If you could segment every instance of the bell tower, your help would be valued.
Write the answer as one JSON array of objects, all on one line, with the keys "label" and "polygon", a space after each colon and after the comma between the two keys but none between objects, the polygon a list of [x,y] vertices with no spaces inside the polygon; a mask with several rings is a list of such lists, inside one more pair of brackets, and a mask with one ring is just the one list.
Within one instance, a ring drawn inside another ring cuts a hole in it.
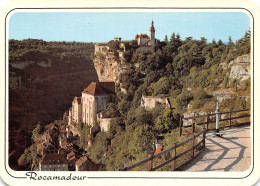
[{"label": "bell tower", "polygon": [[151,43],[150,41],[152,47],[155,43],[155,32],[154,23],[152,19],[150,30],[149,29],[150,33],[150,39]]}]

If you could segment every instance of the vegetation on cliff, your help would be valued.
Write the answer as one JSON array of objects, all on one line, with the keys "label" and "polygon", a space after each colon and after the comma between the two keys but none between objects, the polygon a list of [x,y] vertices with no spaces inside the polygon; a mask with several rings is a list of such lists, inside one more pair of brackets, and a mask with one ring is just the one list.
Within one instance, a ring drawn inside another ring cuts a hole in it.
[{"label": "vegetation on cliff", "polygon": [[64,42],[47,42],[42,40],[30,39],[24,40],[9,40],[9,76],[22,80],[17,86],[11,87],[9,89],[9,164],[12,169],[18,170],[22,167],[17,165],[17,161],[21,154],[23,154],[25,148],[31,145],[31,133],[39,121],[43,125],[62,117],[63,113],[70,107],[71,101],[75,95],[79,95],[82,90],[90,83],[98,80],[94,66],[90,56],[94,51],[94,43]]},{"label": "vegetation on cliff", "polygon": [[[250,31],[247,31],[244,37],[233,44],[230,36],[228,44],[224,44],[220,39],[217,43],[214,39],[210,44],[203,36],[199,41],[189,37],[182,41],[179,35],[172,34],[171,38],[161,42],[157,39],[153,52],[147,51],[129,53],[127,61],[140,64],[140,68],[133,67],[124,73],[120,74],[120,81],[121,85],[117,87],[118,102],[112,107],[117,109],[119,116],[110,123],[110,127],[108,132],[99,132],[93,140],[93,145],[87,150],[94,162],[105,164],[107,170],[111,170],[124,167],[147,157],[148,154],[154,152],[154,141],[157,136],[164,136],[166,148],[179,140],[176,134],[176,128],[178,124],[179,117],[186,111],[189,104],[195,109],[213,110],[215,105],[215,98],[210,93],[216,90],[229,88],[235,90],[238,95],[221,102],[222,106],[229,110],[234,110],[247,108],[250,104],[250,99],[247,100],[239,95],[250,95],[250,80],[245,81],[242,85],[239,80],[231,80],[228,76],[230,68],[225,69],[220,66],[220,63],[227,63],[232,60],[241,55],[250,53]],[[161,104],[157,104],[155,108],[147,110],[140,106],[142,94],[157,96],[164,95],[169,96],[173,106],[173,111]],[[126,89],[127,95],[121,92],[120,87]]]}]

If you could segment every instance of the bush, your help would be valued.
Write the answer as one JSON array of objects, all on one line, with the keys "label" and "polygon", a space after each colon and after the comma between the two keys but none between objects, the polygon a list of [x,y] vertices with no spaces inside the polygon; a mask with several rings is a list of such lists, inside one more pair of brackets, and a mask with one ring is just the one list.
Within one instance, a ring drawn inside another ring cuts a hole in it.
[{"label": "bush", "polygon": [[194,97],[188,92],[185,92],[181,93],[181,94],[177,96],[176,100],[177,106],[177,111],[182,114],[185,112],[186,112],[187,108],[187,106],[192,99]]},{"label": "bush", "polygon": [[32,132],[33,135],[37,135],[43,131],[43,127],[40,123],[39,121],[36,127]]},{"label": "bush", "polygon": [[167,77],[163,77],[158,80],[160,81],[157,81],[153,87],[153,95],[164,94],[168,94],[169,92],[170,87],[170,83]]}]

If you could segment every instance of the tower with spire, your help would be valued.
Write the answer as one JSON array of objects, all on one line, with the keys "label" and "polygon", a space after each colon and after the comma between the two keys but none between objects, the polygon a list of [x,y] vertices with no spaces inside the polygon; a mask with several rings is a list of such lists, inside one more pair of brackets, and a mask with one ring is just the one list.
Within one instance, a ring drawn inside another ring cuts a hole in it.
[{"label": "tower with spire", "polygon": [[154,24],[153,20],[152,20],[149,32],[150,33],[149,37],[148,34],[143,34],[141,33],[140,35],[136,34],[135,39],[136,40],[138,45],[139,45],[139,48],[137,48],[137,51],[143,51],[148,50],[152,51],[153,49],[153,47],[155,43],[155,31]]},{"label": "tower with spire", "polygon": [[154,23],[152,19],[150,30],[149,29],[150,35],[150,44],[152,47],[155,43],[155,32]]}]

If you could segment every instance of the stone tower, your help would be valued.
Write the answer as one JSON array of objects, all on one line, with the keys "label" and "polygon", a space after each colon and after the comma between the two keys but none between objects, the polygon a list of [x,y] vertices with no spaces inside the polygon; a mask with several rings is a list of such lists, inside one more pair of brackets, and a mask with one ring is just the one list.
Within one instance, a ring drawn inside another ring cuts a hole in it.
[{"label": "stone tower", "polygon": [[149,29],[150,33],[150,41],[152,47],[155,43],[155,32],[154,23],[152,19],[150,30]]}]

